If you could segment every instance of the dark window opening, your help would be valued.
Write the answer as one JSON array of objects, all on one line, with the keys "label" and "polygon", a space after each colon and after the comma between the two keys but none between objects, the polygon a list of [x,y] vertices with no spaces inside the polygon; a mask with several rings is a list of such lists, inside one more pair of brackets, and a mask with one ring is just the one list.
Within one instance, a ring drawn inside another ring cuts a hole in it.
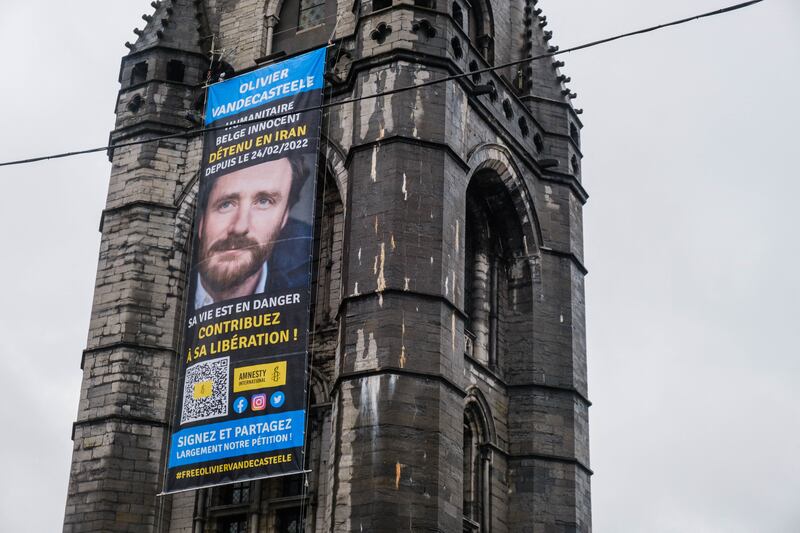
[{"label": "dark window opening", "polygon": [[491,511],[490,507],[491,493],[491,453],[488,448],[489,441],[486,426],[486,421],[481,410],[472,403],[465,409],[463,423],[463,531],[473,533],[489,533],[491,526]]},{"label": "dark window opening", "polygon": [[580,169],[579,162],[576,156],[572,154],[571,161],[570,159],[572,171],[575,175],[576,174],[578,173]]},{"label": "dark window opening", "polygon": [[577,126],[573,123],[570,123],[570,136],[575,143],[579,144],[580,140],[579,133]]},{"label": "dark window opening", "polygon": [[451,41],[452,50],[455,58],[460,59],[463,55],[463,51],[460,40],[455,36]]},{"label": "dark window opening", "polygon": [[490,14],[484,0],[473,0],[467,12],[467,20],[466,29],[470,40],[473,46],[477,49],[479,53],[488,63],[493,64],[494,58],[493,40]]},{"label": "dark window opening", "polygon": [[521,133],[523,137],[527,137],[529,133],[529,128],[526,120],[524,117],[520,117],[518,123],[520,130]]},{"label": "dark window opening", "polygon": [[[479,68],[477,62],[474,60],[470,62],[469,67],[470,72],[473,72],[478,70]],[[481,77],[480,73],[475,73],[473,74],[472,75],[472,79],[473,83],[477,84],[481,81]]]},{"label": "dark window opening", "polygon": [[219,531],[222,533],[248,533],[248,521],[246,515],[236,515],[234,516],[226,517],[221,519],[219,525]]},{"label": "dark window opening", "polygon": [[537,152],[541,153],[544,149],[544,145],[543,140],[540,134],[536,133],[534,136],[534,145],[536,149]]},{"label": "dark window opening", "polygon": [[134,113],[138,112],[141,108],[144,102],[143,97],[139,94],[135,94],[130,100],[127,105],[128,110]]},{"label": "dark window opening", "polygon": [[238,505],[250,503],[250,485],[249,481],[244,483],[236,483],[224,486],[220,488],[220,505]]},{"label": "dark window opening", "polygon": [[286,476],[282,477],[282,497],[300,496],[302,495],[303,483],[303,477],[300,473],[296,475]]},{"label": "dark window opening", "polygon": [[476,46],[479,39],[483,34],[483,24],[481,10],[475,4],[470,10],[468,20],[468,30],[470,39]]},{"label": "dark window opening", "polygon": [[469,416],[465,413],[463,426],[463,513],[465,520],[465,531],[479,531],[479,518],[477,515],[480,508],[480,495],[478,479],[478,448],[477,450],[478,441],[473,422]]},{"label": "dark window opening", "polygon": [[498,332],[500,279],[502,275],[501,260],[503,251],[499,228],[491,221],[496,215],[489,204],[495,204],[502,195],[502,188],[496,175],[484,174],[472,178],[467,190],[467,208],[465,220],[464,308],[467,318],[465,322],[467,351],[468,355],[490,367],[495,367],[498,359]]},{"label": "dark window opening", "polygon": [[185,74],[185,67],[184,63],[178,60],[170,60],[167,64],[166,76],[167,80],[173,82],[183,82]]},{"label": "dark window opening", "polygon": [[475,269],[476,265],[475,250],[476,246],[475,241],[476,236],[473,230],[476,226],[475,215],[472,210],[468,209],[466,213],[466,220],[465,243],[464,247],[465,255],[464,290],[464,311],[466,316],[464,326],[466,335],[469,339],[465,350],[468,355],[474,356],[473,348],[474,342],[473,307],[474,295]]},{"label": "dark window opening", "polygon": [[323,24],[325,16],[325,0],[300,0],[299,4],[298,31],[311,28]]},{"label": "dark window opening", "polygon": [[511,119],[513,116],[513,111],[512,106],[509,100],[505,99],[503,102],[503,110],[506,117],[506,118]]},{"label": "dark window opening", "polygon": [[130,82],[132,85],[144,82],[147,78],[148,69],[148,65],[146,61],[135,64],[131,71]]},{"label": "dark window opening", "polygon": [[457,2],[453,2],[452,7],[452,15],[455,22],[459,27],[464,28],[464,22],[463,18],[464,18],[463,12],[461,6]]},{"label": "dark window opening", "polygon": [[495,84],[493,80],[491,80],[486,84],[492,86],[495,90],[489,95],[492,102],[494,102],[498,99],[497,93],[495,86]]},{"label": "dark window opening", "polygon": [[392,0],[373,0],[372,7],[373,11],[374,11],[386,8],[391,7],[392,3]]},{"label": "dark window opening", "polygon": [[305,529],[304,519],[301,510],[301,506],[282,509],[276,512],[276,519],[275,528],[276,533],[302,533]]},{"label": "dark window opening", "polygon": [[525,87],[525,83],[526,79],[522,68],[518,67],[516,71],[516,74],[514,78],[514,86],[518,93],[523,91]]}]

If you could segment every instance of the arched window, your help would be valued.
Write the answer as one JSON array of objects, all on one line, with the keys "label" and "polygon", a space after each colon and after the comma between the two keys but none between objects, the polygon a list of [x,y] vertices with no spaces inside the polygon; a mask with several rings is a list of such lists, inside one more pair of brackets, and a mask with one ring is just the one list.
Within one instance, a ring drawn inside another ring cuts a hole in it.
[{"label": "arched window", "polygon": [[[471,179],[466,193],[464,279],[465,342],[467,355],[479,363],[503,375],[516,369],[530,352],[529,334],[531,323],[531,269],[528,255],[535,245],[532,235],[526,239],[512,195],[496,170],[487,168],[477,171]],[[506,339],[518,339],[511,344]]]},{"label": "arched window", "polygon": [[[268,53],[282,53],[290,54],[309,49],[326,43],[329,39],[336,20],[336,0],[284,0],[277,15],[277,23],[272,30],[271,36],[272,42],[267,44]],[[268,24],[273,24],[274,16],[267,19]]]},{"label": "arched window", "polygon": [[473,0],[468,11],[467,29],[470,40],[474,46],[485,60],[490,64],[494,63],[493,36],[493,30],[491,16],[488,4],[485,0]]},{"label": "arched window", "polygon": [[465,273],[464,280],[465,310],[467,317],[465,327],[468,343],[472,348],[471,357],[493,368],[497,363],[498,355],[498,323],[500,283],[503,249],[491,219],[492,215],[480,183],[480,177],[476,177],[470,185],[467,192],[467,204],[465,242]]},{"label": "arched window", "polygon": [[492,456],[487,419],[475,400],[470,401],[464,411],[463,426],[463,529],[464,533],[488,533],[491,529],[491,464]]}]

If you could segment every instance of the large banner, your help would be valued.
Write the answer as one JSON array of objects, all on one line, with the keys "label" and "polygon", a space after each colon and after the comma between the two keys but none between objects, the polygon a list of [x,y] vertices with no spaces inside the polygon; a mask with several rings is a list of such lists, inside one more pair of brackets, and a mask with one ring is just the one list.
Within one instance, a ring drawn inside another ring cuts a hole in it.
[{"label": "large banner", "polygon": [[165,493],[221,484],[302,471],[306,410],[306,384],[315,180],[321,110],[298,112],[321,104],[325,48],[253,71],[209,87],[205,126],[216,129],[205,134],[189,282],[184,346],[181,356],[175,416],[169,449]]}]

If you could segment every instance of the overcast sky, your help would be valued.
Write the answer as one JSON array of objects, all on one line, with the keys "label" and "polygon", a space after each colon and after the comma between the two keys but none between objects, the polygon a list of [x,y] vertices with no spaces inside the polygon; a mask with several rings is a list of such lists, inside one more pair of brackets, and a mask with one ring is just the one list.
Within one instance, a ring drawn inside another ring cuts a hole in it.
[{"label": "overcast sky", "polygon": [[[797,164],[800,81],[800,1],[768,0],[746,10],[564,56],[585,125],[582,135],[584,183],[591,196],[585,211],[588,340],[594,532],[601,533],[797,533],[800,529],[800,410],[796,383],[800,375],[800,284],[795,270],[800,259],[799,173]],[[99,242],[98,226],[111,168],[104,154],[0,169],[0,364],[0,530],[41,532],[60,531],[71,456],[70,426],[76,415],[81,377],[79,362],[86,340]],[[113,126],[119,61],[150,0],[82,0],[73,2],[4,0],[0,28],[3,71],[0,75],[1,160],[104,145]],[[541,0],[555,43],[562,47],[725,6],[724,0],[625,1],[621,0]]]}]

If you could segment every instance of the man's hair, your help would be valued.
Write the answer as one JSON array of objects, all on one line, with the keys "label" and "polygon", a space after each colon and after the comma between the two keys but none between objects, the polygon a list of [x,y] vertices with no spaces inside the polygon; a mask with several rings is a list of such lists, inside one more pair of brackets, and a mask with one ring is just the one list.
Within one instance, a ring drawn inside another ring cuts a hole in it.
[{"label": "man's hair", "polygon": [[[306,157],[302,155],[291,155],[284,157],[290,162],[292,175],[290,191],[288,201],[288,209],[290,209],[296,204],[299,199],[301,191],[308,176],[308,167],[305,161]],[[204,216],[211,194],[218,180],[222,175],[216,175],[206,179],[201,179],[198,195],[197,209],[201,217]],[[265,161],[259,164],[267,163]]]}]

